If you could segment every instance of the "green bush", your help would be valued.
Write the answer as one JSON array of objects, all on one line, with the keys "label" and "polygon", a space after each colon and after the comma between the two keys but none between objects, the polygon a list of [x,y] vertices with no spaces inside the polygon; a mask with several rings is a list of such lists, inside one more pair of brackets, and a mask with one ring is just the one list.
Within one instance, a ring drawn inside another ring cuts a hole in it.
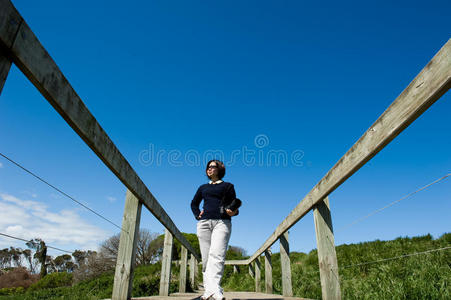
[{"label": "green bush", "polygon": [[9,295],[20,294],[24,293],[25,289],[22,287],[14,287],[12,288],[4,288],[0,289],[0,294],[1,296],[5,295]]},{"label": "green bush", "polygon": [[60,272],[56,273],[53,273],[49,274],[42,278],[37,282],[31,285],[28,290],[32,291],[37,290],[53,288],[68,286],[72,285],[72,278],[73,278],[72,274],[65,272]]}]

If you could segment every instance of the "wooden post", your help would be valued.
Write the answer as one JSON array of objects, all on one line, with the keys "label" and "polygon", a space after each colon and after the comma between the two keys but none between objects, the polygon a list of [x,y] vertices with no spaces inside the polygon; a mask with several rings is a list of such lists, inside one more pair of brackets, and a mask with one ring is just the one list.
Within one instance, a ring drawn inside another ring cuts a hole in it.
[{"label": "wooden post", "polygon": [[140,219],[142,206],[138,199],[128,190],[127,191],[122,226],[122,230],[120,234],[120,239],[115,271],[112,299],[113,300],[131,299],[131,295],[133,278],[133,274],[135,263],[136,248],[138,239]]},{"label": "wooden post", "polygon": [[199,262],[197,258],[195,258],[194,261],[195,264],[193,265],[195,266],[194,271],[194,284],[193,289],[198,289],[198,284],[197,286],[198,281],[199,267]]},{"label": "wooden post", "polygon": [[238,266],[237,265],[233,265],[233,273],[238,273]]},{"label": "wooden post", "polygon": [[288,230],[282,235],[280,237],[280,254],[281,258],[282,280],[282,292],[283,296],[290,297],[294,296],[293,295],[292,290],[291,271],[291,267],[289,255]]},{"label": "wooden post", "polygon": [[337,260],[334,241],[332,222],[328,196],[324,200],[316,205],[313,211],[318,252],[320,274],[322,293],[322,299],[341,299],[341,295]]},{"label": "wooden post", "polygon": [[249,274],[253,279],[255,276],[254,268],[251,262],[248,266],[249,268]]},{"label": "wooden post", "polygon": [[5,56],[4,56],[2,51],[0,47],[0,96],[2,91],[2,90],[7,78],[9,71],[11,67],[11,61]]},{"label": "wooden post", "polygon": [[186,292],[187,268],[187,264],[188,252],[186,248],[182,245],[181,246],[181,255],[180,266],[179,285],[179,291],[180,293],[184,293]]},{"label": "wooden post", "polygon": [[266,293],[271,294],[273,293],[272,272],[272,265],[271,254],[269,250],[269,249],[265,251],[265,289]]},{"label": "wooden post", "polygon": [[261,279],[261,266],[260,257],[258,257],[255,261],[255,292],[261,292],[261,283],[260,285]]},{"label": "wooden post", "polygon": [[197,260],[193,254],[191,254],[190,259],[190,281],[192,289],[195,290],[197,289],[196,281],[198,272],[198,265]]},{"label": "wooden post", "polygon": [[171,271],[172,252],[173,244],[173,235],[166,229],[165,231],[164,248],[163,250],[162,265],[160,281],[160,285],[159,296],[169,296],[169,290]]}]

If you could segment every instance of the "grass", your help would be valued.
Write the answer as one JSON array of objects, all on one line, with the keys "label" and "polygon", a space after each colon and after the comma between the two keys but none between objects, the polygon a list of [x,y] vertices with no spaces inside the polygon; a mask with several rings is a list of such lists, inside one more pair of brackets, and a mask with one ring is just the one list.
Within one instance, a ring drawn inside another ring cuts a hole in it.
[{"label": "grass", "polygon": [[[400,238],[390,241],[377,241],[346,245],[336,247],[338,262],[340,267],[339,271],[342,299],[451,299],[451,251],[447,250],[366,265],[343,268],[346,266],[439,248],[451,246],[451,234],[446,234],[435,240],[429,235],[411,238]],[[93,279],[84,281],[71,286],[71,274],[63,273],[50,274],[39,281],[26,290],[22,288],[5,290],[0,300],[18,300],[45,299],[89,300],[111,298],[114,274],[112,270]],[[307,254],[294,252],[290,254],[293,292],[295,296],[317,299],[321,299],[321,290],[318,266],[317,251],[313,250]],[[134,274],[132,297],[158,295],[161,264],[157,264],[137,267]],[[226,291],[255,291],[255,281],[249,274],[247,266],[239,266],[240,272],[234,274],[232,266],[226,266],[223,279],[223,286]],[[273,273],[273,285],[274,293],[281,294],[281,278],[280,255],[276,253],[272,255]],[[173,265],[170,288],[170,293],[178,291],[178,267]],[[261,290],[264,291],[264,263],[262,259],[262,269]],[[192,290],[188,283],[187,290]]]}]

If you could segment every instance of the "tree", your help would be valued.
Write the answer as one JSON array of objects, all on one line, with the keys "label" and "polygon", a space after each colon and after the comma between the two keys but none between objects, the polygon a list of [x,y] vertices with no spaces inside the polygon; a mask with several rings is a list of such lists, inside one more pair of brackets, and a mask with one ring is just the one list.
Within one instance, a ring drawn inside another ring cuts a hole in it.
[{"label": "tree", "polygon": [[137,265],[141,265],[148,264],[154,262],[158,254],[158,243],[154,241],[158,238],[158,234],[152,233],[146,229],[142,229],[139,233],[137,245],[136,262]]},{"label": "tree", "polygon": [[[158,256],[162,245],[158,240],[158,236],[156,233],[152,233],[146,229],[141,229],[138,234],[135,264],[138,265],[148,264],[154,262]],[[119,247],[120,237],[120,233],[119,233],[112,236],[102,243],[100,247],[100,252],[104,257],[109,259],[115,262],[117,257]]]},{"label": "tree", "polygon": [[38,260],[41,265],[40,274],[41,278],[43,278],[47,273],[47,266],[46,262],[47,258],[47,248],[44,241],[40,239],[33,239],[35,240],[31,240],[25,244],[30,248],[35,249],[35,252],[34,257]]},{"label": "tree", "polygon": [[2,269],[4,269],[11,266],[11,264],[12,258],[8,248],[3,248],[5,249],[0,250],[0,264]]},{"label": "tree", "polygon": [[27,250],[23,250],[22,253],[29,265],[30,272],[33,274],[34,272],[35,274],[35,266],[33,262],[33,258],[32,253],[30,249],[25,249]]},{"label": "tree", "polygon": [[82,251],[78,250],[74,254],[77,258],[76,257],[77,264],[73,271],[74,280],[76,283],[84,280],[96,277],[103,273],[107,271],[113,270],[115,266],[115,262],[110,259],[112,258],[105,257],[103,253],[98,253],[95,251]]},{"label": "tree", "polygon": [[20,248],[15,248],[11,246],[9,250],[12,260],[15,263],[16,267],[21,267],[22,265],[22,249]]},{"label": "tree", "polygon": [[85,261],[88,255],[88,251],[76,250],[72,253],[72,255],[75,261],[75,268],[79,267],[85,264]]},{"label": "tree", "polygon": [[71,255],[65,254],[58,256],[53,259],[53,263],[55,267],[58,272],[72,272],[74,264],[72,261],[72,259]]},{"label": "tree", "polygon": [[[200,248],[198,239],[196,234],[190,233],[182,233],[189,243],[193,246],[194,250],[198,253],[200,253]],[[173,260],[179,260],[181,255],[181,244],[178,240],[174,240]],[[161,237],[162,241],[164,240],[164,233]],[[163,242],[161,246],[163,247]],[[161,248],[161,252],[162,250],[164,248]]]},{"label": "tree", "polygon": [[229,247],[226,253],[226,259],[229,260],[239,260],[245,258],[247,255],[246,250],[240,247],[236,246],[229,246]]}]

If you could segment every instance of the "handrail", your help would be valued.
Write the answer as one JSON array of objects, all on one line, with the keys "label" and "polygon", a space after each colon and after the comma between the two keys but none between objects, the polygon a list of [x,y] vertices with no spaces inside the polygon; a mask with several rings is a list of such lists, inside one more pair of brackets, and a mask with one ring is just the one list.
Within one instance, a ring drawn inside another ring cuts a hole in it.
[{"label": "handrail", "polygon": [[250,263],[260,256],[270,247],[289,229],[326,197],[356,172],[388,144],[451,88],[451,39],[450,39],[386,110],[346,153],[326,174],[278,226],[275,230],[257,251],[248,259],[242,262]]},{"label": "handrail", "polygon": [[72,128],[116,176],[149,210],[174,236],[184,246],[200,261],[200,256],[177,228],[172,220],[146,186],[88,109],[35,35],[9,0],[0,0],[0,46],[6,54],[17,66]]}]

